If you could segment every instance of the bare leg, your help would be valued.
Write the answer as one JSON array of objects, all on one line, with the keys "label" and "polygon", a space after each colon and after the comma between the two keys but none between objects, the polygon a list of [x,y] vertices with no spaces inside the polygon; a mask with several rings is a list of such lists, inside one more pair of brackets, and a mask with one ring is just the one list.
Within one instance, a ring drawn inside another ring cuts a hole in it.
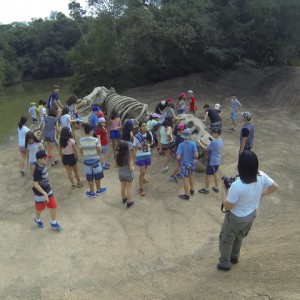
[{"label": "bare leg", "polygon": [[210,185],[210,181],[211,175],[206,175],[205,182],[205,187],[208,191]]},{"label": "bare leg", "polygon": [[144,185],[144,179],[146,171],[147,166],[146,168],[146,166],[142,166],[141,168],[140,166],[140,170],[139,181],[140,189],[143,189]]},{"label": "bare leg", "polygon": [[216,172],[214,173],[215,187],[218,188],[219,186],[219,179],[218,172]]},{"label": "bare leg", "polygon": [[69,165],[65,165],[65,170],[66,168],[68,178],[72,185],[73,185],[75,184],[73,179],[71,166]]},{"label": "bare leg", "polygon": [[56,208],[52,208],[54,209],[50,208],[50,213],[51,221],[56,221]]},{"label": "bare leg", "polygon": [[101,185],[101,180],[95,180],[96,188],[98,191],[100,189]]},{"label": "bare leg", "polygon": [[90,192],[95,193],[94,181],[88,181],[88,185],[89,185]]},{"label": "bare leg", "polygon": [[75,177],[77,181],[78,184],[81,183],[79,174],[78,169],[78,167],[77,162],[73,167],[72,165],[73,172],[74,170]]},{"label": "bare leg", "polygon": [[31,164],[30,169],[32,176],[33,176],[36,165],[32,165]]},{"label": "bare leg", "polygon": [[121,193],[122,199],[126,198],[126,191],[125,193],[126,186],[126,182],[124,181],[122,182],[121,183]]},{"label": "bare leg", "polygon": [[125,188],[126,190],[127,201],[130,202],[132,201],[132,182],[125,182],[126,186]]},{"label": "bare leg", "polygon": [[36,219],[40,219],[41,211],[36,210],[35,212],[36,216]]},{"label": "bare leg", "polygon": [[190,195],[189,182],[189,177],[187,178],[183,178],[184,191],[185,195],[189,196]]},{"label": "bare leg", "polygon": [[190,190],[194,190],[194,181],[193,174],[190,174],[188,178],[189,180]]},{"label": "bare leg", "polygon": [[22,151],[21,156],[21,170],[24,170],[26,157],[26,151],[24,154]]}]

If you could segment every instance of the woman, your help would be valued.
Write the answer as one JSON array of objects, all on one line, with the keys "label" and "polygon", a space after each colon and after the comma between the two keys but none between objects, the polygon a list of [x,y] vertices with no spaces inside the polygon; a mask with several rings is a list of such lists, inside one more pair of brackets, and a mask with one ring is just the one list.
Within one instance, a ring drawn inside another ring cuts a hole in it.
[{"label": "woman", "polygon": [[27,150],[25,146],[25,139],[26,135],[29,130],[29,128],[24,125],[28,122],[28,117],[26,116],[22,116],[19,123],[18,124],[18,142],[19,150],[21,154],[21,168],[20,172],[21,176],[23,176],[25,175],[25,171],[24,170],[26,158]]},{"label": "woman", "polygon": [[144,190],[144,183],[145,183],[149,182],[145,178],[147,167],[151,165],[151,146],[153,143],[153,137],[151,133],[152,132],[147,131],[147,127],[146,122],[140,120],[139,125],[139,131],[134,137],[133,145],[135,161],[140,170],[139,181],[139,193],[141,196],[145,196],[146,194]]},{"label": "woman", "polygon": [[221,254],[217,268],[224,271],[229,271],[232,264],[237,264],[239,261],[240,250],[243,238],[246,237],[250,230],[253,222],[256,216],[256,210],[260,203],[260,200],[265,196],[277,190],[278,186],[268,175],[258,170],[258,159],[255,153],[251,151],[244,151],[239,155],[238,168],[239,176],[231,185],[228,191],[224,184],[223,185],[222,201],[226,210],[226,214],[224,220],[219,238],[219,249]]},{"label": "woman", "polygon": [[134,206],[134,201],[132,201],[132,183],[134,176],[134,172],[133,174],[134,168],[133,161],[130,154],[128,143],[125,141],[121,141],[118,153],[116,157],[116,166],[119,167],[119,179],[121,183],[121,190],[122,202],[123,204],[127,203],[127,208],[130,208],[133,204]]},{"label": "woman", "polygon": [[166,173],[169,169],[168,165],[171,155],[171,149],[175,148],[175,143],[172,136],[173,124],[172,119],[168,118],[166,118],[159,130],[160,142],[162,150],[164,154],[164,161],[163,166],[162,173]]}]

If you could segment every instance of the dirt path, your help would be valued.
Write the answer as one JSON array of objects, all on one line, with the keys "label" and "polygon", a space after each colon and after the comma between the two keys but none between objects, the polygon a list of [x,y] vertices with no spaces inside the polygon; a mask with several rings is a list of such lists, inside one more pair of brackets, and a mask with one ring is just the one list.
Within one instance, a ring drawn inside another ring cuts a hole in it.
[{"label": "dirt path", "polygon": [[[242,95],[241,100],[247,110],[253,111],[253,122],[255,126],[255,149],[260,161],[260,167],[280,185],[279,191],[263,200],[253,227],[242,248],[240,263],[227,273],[216,270],[218,258],[218,237],[223,218],[220,208],[220,196],[216,194],[203,195],[197,194],[189,201],[178,200],[177,194],[183,190],[182,184],[177,185],[168,181],[168,174],[160,174],[161,158],[154,152],[153,165],[149,170],[150,182],[146,187],[147,197],[138,197],[136,181],[134,185],[135,206],[128,210],[121,204],[117,169],[106,170],[103,185],[108,188],[107,193],[95,199],[87,199],[84,194],[85,187],[78,190],[72,190],[61,165],[53,168],[49,167],[51,183],[58,200],[58,220],[64,229],[61,233],[52,232],[48,226],[49,218],[48,211],[42,215],[46,227],[38,230],[33,221],[34,215],[30,176],[20,178],[18,172],[19,154],[15,143],[0,150],[0,223],[1,227],[0,244],[1,267],[0,272],[0,299],[212,299],[300,299],[299,208],[299,158],[300,148],[299,103],[296,91],[289,88],[300,79],[299,70],[293,70],[281,85],[286,91],[282,107],[279,100],[272,102],[272,97],[276,98],[277,81],[281,78],[267,70],[263,77],[264,85],[258,78],[252,88],[241,92],[236,81],[230,86],[230,78],[238,78],[237,74],[232,73],[209,82],[196,75],[128,91],[126,95],[133,96],[154,106],[159,100],[176,94],[182,90],[193,88],[201,106],[206,102],[213,104],[220,101],[223,110],[224,130],[222,136],[225,144],[221,173],[231,176],[236,174],[236,161],[238,148],[239,132],[229,132],[229,96],[232,88]],[[204,174],[196,173],[196,189],[203,187]],[[250,73],[249,78],[259,77]],[[240,77],[241,87],[245,79]],[[267,79],[272,77],[272,84]]]}]

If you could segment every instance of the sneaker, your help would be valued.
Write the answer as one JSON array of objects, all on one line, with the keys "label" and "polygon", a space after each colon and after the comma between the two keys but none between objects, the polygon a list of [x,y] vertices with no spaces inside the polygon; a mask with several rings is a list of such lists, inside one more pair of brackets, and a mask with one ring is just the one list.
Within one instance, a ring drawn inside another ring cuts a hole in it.
[{"label": "sneaker", "polygon": [[103,167],[102,168],[105,170],[109,170],[110,168],[111,167],[105,164],[101,166]]},{"label": "sneaker", "polygon": [[36,217],[34,220],[38,227],[40,228],[44,228],[44,225],[42,221],[37,221]]},{"label": "sneaker", "polygon": [[213,187],[212,190],[217,193],[219,193],[219,188]]},{"label": "sneaker", "polygon": [[58,164],[58,160],[56,160],[50,165],[53,166],[54,166]]},{"label": "sneaker", "polygon": [[190,195],[193,196],[194,196],[194,190],[190,190]]},{"label": "sneaker", "polygon": [[234,130],[235,127],[233,126],[228,129],[230,130]]},{"label": "sneaker", "polygon": [[88,197],[92,198],[96,198],[96,194],[92,192],[88,191],[85,192],[85,193]]},{"label": "sneaker", "polygon": [[169,167],[166,167],[162,169],[162,173],[166,173],[169,169]]},{"label": "sneaker", "polygon": [[220,263],[218,264],[217,265],[217,269],[223,271],[230,271],[231,269],[231,267],[229,266],[225,266]]},{"label": "sneaker", "polygon": [[106,188],[100,188],[100,189],[96,191],[96,195],[98,196],[106,192]]},{"label": "sneaker", "polygon": [[61,231],[62,230],[61,226],[57,223],[53,224],[51,222],[51,228],[57,231]]},{"label": "sneaker", "polygon": [[200,193],[205,194],[209,194],[209,190],[208,190],[204,188],[201,189],[197,191]]},{"label": "sneaker", "polygon": [[127,208],[129,208],[134,205],[134,201],[129,202],[127,204]]},{"label": "sneaker", "polygon": [[171,175],[169,178],[169,180],[175,183],[178,183],[178,181],[175,175]]},{"label": "sneaker", "polygon": [[127,197],[126,197],[122,199],[122,203],[125,204],[127,201]]},{"label": "sneaker", "polygon": [[21,176],[25,176],[25,174],[24,170],[20,170],[20,174]]},{"label": "sneaker", "polygon": [[110,163],[106,162],[105,161],[105,165],[109,167],[110,167]]},{"label": "sneaker", "polygon": [[237,128],[235,127],[231,130],[236,131],[237,131]]},{"label": "sneaker", "polygon": [[77,184],[77,188],[81,188],[83,185],[84,184],[80,182]]},{"label": "sneaker", "polygon": [[190,197],[188,195],[184,194],[180,195],[178,195],[179,198],[183,200],[189,200]]}]

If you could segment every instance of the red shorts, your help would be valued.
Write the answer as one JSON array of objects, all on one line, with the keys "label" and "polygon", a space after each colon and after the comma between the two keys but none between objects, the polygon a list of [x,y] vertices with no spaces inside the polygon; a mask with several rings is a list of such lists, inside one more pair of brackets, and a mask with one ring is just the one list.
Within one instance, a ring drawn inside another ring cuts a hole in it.
[{"label": "red shorts", "polygon": [[46,207],[49,208],[53,209],[57,207],[56,200],[54,196],[52,195],[53,196],[49,196],[49,203],[45,202],[47,201],[41,202],[35,202],[35,207],[37,211],[41,211],[45,209]]}]

